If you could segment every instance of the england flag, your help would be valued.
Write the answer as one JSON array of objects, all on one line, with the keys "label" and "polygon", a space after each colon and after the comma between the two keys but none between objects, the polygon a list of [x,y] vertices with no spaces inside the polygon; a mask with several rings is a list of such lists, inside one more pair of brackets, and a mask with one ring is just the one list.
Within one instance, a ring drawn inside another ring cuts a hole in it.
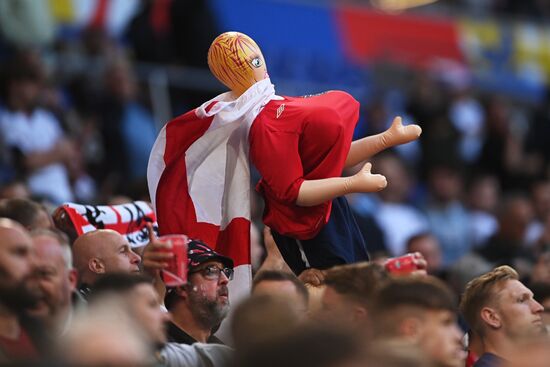
[{"label": "england flag", "polygon": [[249,293],[251,281],[250,240],[250,175],[248,153],[248,135],[250,127],[262,108],[275,96],[274,88],[268,78],[257,83],[237,99],[229,92],[220,95],[191,111],[168,122],[162,129],[153,147],[148,163],[148,182],[151,198],[157,217],[160,234],[184,234],[192,238],[201,239],[218,252],[233,259],[235,266],[235,278],[230,284],[230,300],[234,303]]}]

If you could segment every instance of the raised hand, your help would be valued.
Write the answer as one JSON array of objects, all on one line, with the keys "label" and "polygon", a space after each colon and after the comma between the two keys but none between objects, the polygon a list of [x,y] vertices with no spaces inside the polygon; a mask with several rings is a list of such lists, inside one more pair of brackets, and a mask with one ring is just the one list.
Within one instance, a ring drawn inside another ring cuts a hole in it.
[{"label": "raised hand", "polygon": [[147,223],[147,225],[149,236],[149,242],[144,249],[142,263],[144,271],[150,275],[155,278],[159,275],[159,271],[167,267],[168,266],[167,261],[171,259],[175,255],[170,252],[162,252],[158,249],[170,248],[170,244],[165,242],[159,241],[154,232],[153,227],[151,223]]},{"label": "raised hand", "polygon": [[149,237],[149,242],[146,246],[143,253],[142,260],[143,271],[148,274],[153,278],[155,289],[157,293],[159,302],[163,305],[164,303],[164,298],[166,294],[166,287],[160,275],[160,271],[168,266],[166,261],[172,258],[175,255],[172,253],[159,251],[159,249],[166,248],[170,248],[170,244],[158,240],[153,229],[153,225],[150,223],[146,223]]}]

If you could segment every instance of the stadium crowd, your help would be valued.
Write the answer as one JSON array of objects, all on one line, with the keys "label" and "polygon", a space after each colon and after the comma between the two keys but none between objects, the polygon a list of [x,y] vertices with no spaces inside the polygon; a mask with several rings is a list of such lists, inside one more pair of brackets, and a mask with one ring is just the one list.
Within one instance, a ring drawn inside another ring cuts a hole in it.
[{"label": "stadium crowd", "polygon": [[[398,106],[390,93],[362,103],[361,118],[355,132],[356,139],[384,131],[397,111],[423,128],[420,140],[375,156],[372,170],[387,177],[388,186],[376,194],[354,194],[347,197],[365,238],[372,261],[292,273],[280,257],[269,231],[261,223],[262,202],[257,196],[253,205],[252,252],[253,281],[251,295],[238,304],[229,304],[229,284],[233,277],[233,260],[214,251],[198,238],[189,243],[186,285],[166,288],[159,276],[170,256],[149,225],[147,246],[133,248],[123,234],[101,228],[74,238],[51,215],[61,203],[112,205],[150,199],[146,183],[147,160],[159,129],[145,82],[136,67],[145,63],[206,68],[206,53],[218,30],[205,2],[163,1],[145,1],[118,38],[99,27],[86,28],[75,38],[46,39],[48,26],[19,39],[4,22],[0,45],[0,365],[53,366],[311,366],[328,367],[459,366],[549,366],[550,352],[550,95],[538,105],[517,102],[504,95],[478,91],[467,75],[416,70],[401,91]],[[169,96],[175,111],[183,112],[200,104],[219,91],[192,90],[172,85]],[[423,266],[409,274],[395,274],[385,266],[387,259],[417,252]],[[533,1],[521,8],[522,14],[531,16],[535,9],[548,9],[544,2]],[[162,4],[168,4],[173,20],[169,27],[162,26]],[[496,9],[511,13],[512,2],[491,2]],[[218,338],[217,330],[227,323],[230,337]],[[0,18],[7,17],[6,7],[0,2]]]}]

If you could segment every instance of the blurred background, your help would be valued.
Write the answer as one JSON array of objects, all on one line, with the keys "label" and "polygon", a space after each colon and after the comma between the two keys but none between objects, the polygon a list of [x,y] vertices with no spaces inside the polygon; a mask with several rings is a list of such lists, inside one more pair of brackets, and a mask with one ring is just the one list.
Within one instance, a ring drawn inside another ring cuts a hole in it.
[{"label": "blurred background", "polygon": [[[455,281],[459,283],[464,272],[485,272],[487,263],[511,261],[526,277],[538,271],[537,276],[550,280],[547,252],[550,248],[550,97],[547,91],[550,57],[550,0],[486,0],[394,1],[264,0],[1,0],[0,9],[0,197],[30,197],[56,205],[65,201],[103,204],[148,198],[145,174],[148,156],[157,134],[163,124],[225,90],[209,73],[205,59],[210,42],[221,32],[232,30],[249,34],[262,48],[277,94],[288,95],[312,94],[331,89],[344,89],[361,102],[362,112],[354,137],[359,138],[386,130],[396,114],[423,127],[422,139],[376,157],[373,171],[387,175],[389,187],[378,194],[355,195],[350,198],[372,253],[398,255],[410,250],[421,251],[428,259],[433,273],[447,277],[452,266],[458,269]],[[261,205],[254,205],[255,215],[259,223]]]}]

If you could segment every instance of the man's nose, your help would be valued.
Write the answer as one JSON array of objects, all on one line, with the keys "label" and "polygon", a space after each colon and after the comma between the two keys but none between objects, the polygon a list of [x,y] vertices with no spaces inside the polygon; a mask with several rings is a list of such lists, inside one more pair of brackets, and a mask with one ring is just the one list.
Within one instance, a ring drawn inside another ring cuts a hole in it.
[{"label": "man's nose", "polygon": [[141,258],[138,254],[133,251],[131,251],[131,258],[132,256],[131,263],[134,264],[139,264],[141,262]]},{"label": "man's nose", "polygon": [[229,283],[229,279],[226,274],[222,271],[220,273],[218,282],[221,284],[225,284]]},{"label": "man's nose", "polygon": [[533,299],[533,308],[532,306],[533,313],[540,313],[544,311],[544,308],[540,303]]}]

